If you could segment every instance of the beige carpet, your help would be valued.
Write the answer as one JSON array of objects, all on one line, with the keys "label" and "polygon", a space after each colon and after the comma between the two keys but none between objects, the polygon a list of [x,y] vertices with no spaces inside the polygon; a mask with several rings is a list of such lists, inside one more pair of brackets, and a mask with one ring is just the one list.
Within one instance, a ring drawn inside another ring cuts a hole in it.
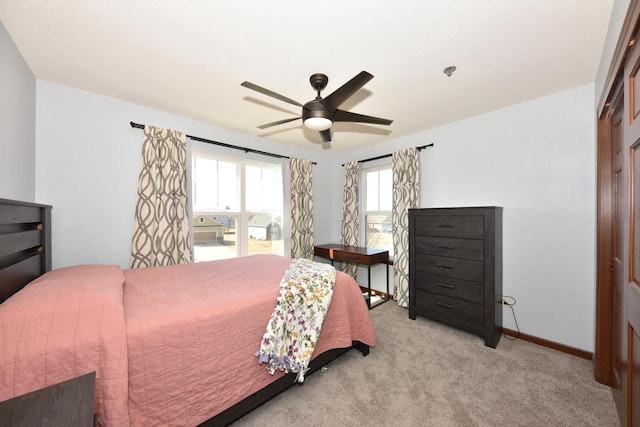
[{"label": "beige carpet", "polygon": [[594,382],[591,361],[579,358],[519,340],[509,341],[503,337],[495,350],[484,346],[483,338],[419,317],[414,322],[408,318],[408,311],[389,301],[371,311],[377,334],[378,344],[366,358],[354,349],[330,364],[326,373],[317,372],[306,379],[303,386],[294,386],[238,421],[235,426],[457,426],[620,426],[609,388]]}]

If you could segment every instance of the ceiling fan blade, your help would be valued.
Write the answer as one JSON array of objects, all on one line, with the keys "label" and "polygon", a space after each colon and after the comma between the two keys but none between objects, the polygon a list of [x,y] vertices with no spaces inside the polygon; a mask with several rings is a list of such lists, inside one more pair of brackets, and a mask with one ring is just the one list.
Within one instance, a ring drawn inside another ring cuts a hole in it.
[{"label": "ceiling fan blade", "polygon": [[265,124],[258,126],[259,129],[265,129],[274,126],[294,121],[302,118],[300,117],[297,117],[293,118],[285,119]]},{"label": "ceiling fan blade", "polygon": [[328,130],[321,131],[319,132],[322,138],[323,142],[331,142],[331,133],[330,129],[326,129]]},{"label": "ceiling fan blade", "polygon": [[241,85],[248,88],[256,91],[265,95],[270,96],[277,99],[297,106],[302,107],[302,104],[296,101],[284,96],[262,87],[247,81],[244,81]]},{"label": "ceiling fan blade", "polygon": [[362,71],[346,83],[332,93],[322,101],[329,111],[335,111],[340,105],[361,88],[370,80],[375,77],[366,71]]},{"label": "ceiling fan blade", "polygon": [[333,117],[333,122],[354,122],[375,124],[386,125],[390,125],[394,120],[390,120],[371,116],[363,115],[342,110],[336,110]]}]

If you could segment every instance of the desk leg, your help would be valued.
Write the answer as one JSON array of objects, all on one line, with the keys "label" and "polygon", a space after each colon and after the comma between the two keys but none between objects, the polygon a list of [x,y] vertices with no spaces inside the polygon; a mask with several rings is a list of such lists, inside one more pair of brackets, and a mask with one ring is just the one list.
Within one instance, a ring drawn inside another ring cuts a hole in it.
[{"label": "desk leg", "polygon": [[368,269],[368,296],[367,303],[369,310],[371,307],[371,272],[370,274],[371,265],[367,265]]},{"label": "desk leg", "polygon": [[386,267],[386,282],[387,300],[391,299],[390,298],[389,287],[389,265],[387,262]]}]

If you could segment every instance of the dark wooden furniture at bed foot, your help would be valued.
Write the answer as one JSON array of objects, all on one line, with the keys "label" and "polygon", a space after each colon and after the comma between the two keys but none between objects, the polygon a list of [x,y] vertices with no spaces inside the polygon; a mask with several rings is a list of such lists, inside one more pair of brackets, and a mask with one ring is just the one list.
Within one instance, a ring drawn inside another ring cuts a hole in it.
[{"label": "dark wooden furniture at bed foot", "polygon": [[418,314],[483,336],[487,346],[495,348],[501,337],[502,325],[502,207],[470,207],[459,208],[409,209],[410,280],[409,317],[414,320]]},{"label": "dark wooden furniture at bed foot", "polygon": [[[291,373],[283,376],[265,388],[260,390],[244,399],[228,409],[199,425],[199,427],[203,427],[226,426],[239,419],[295,384],[300,384],[295,382],[297,374]],[[357,349],[366,357],[369,353],[369,346],[360,342],[353,342],[352,347],[337,349],[332,349],[321,354],[310,362],[309,369],[305,376],[307,377],[313,373],[353,348]]]},{"label": "dark wooden furniture at bed foot", "polygon": [[88,374],[10,399],[0,403],[0,426],[23,427],[41,426],[60,427],[90,427],[94,425],[94,406],[95,372]]}]

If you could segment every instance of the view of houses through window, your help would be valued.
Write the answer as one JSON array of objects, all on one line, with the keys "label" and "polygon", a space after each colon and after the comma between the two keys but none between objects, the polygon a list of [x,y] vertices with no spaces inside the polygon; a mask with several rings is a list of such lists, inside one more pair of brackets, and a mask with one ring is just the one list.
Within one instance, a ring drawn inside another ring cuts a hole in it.
[{"label": "view of houses through window", "polygon": [[365,226],[364,228],[366,247],[388,250],[390,255],[393,256],[392,223],[391,217],[392,213],[392,198],[393,184],[392,167],[390,165],[379,168],[363,170],[363,214],[365,221]]},{"label": "view of houses through window", "polygon": [[192,182],[194,261],[198,262],[260,253],[284,255],[282,226],[283,208],[281,167],[275,164],[251,162],[218,157],[195,152],[192,157]]}]

